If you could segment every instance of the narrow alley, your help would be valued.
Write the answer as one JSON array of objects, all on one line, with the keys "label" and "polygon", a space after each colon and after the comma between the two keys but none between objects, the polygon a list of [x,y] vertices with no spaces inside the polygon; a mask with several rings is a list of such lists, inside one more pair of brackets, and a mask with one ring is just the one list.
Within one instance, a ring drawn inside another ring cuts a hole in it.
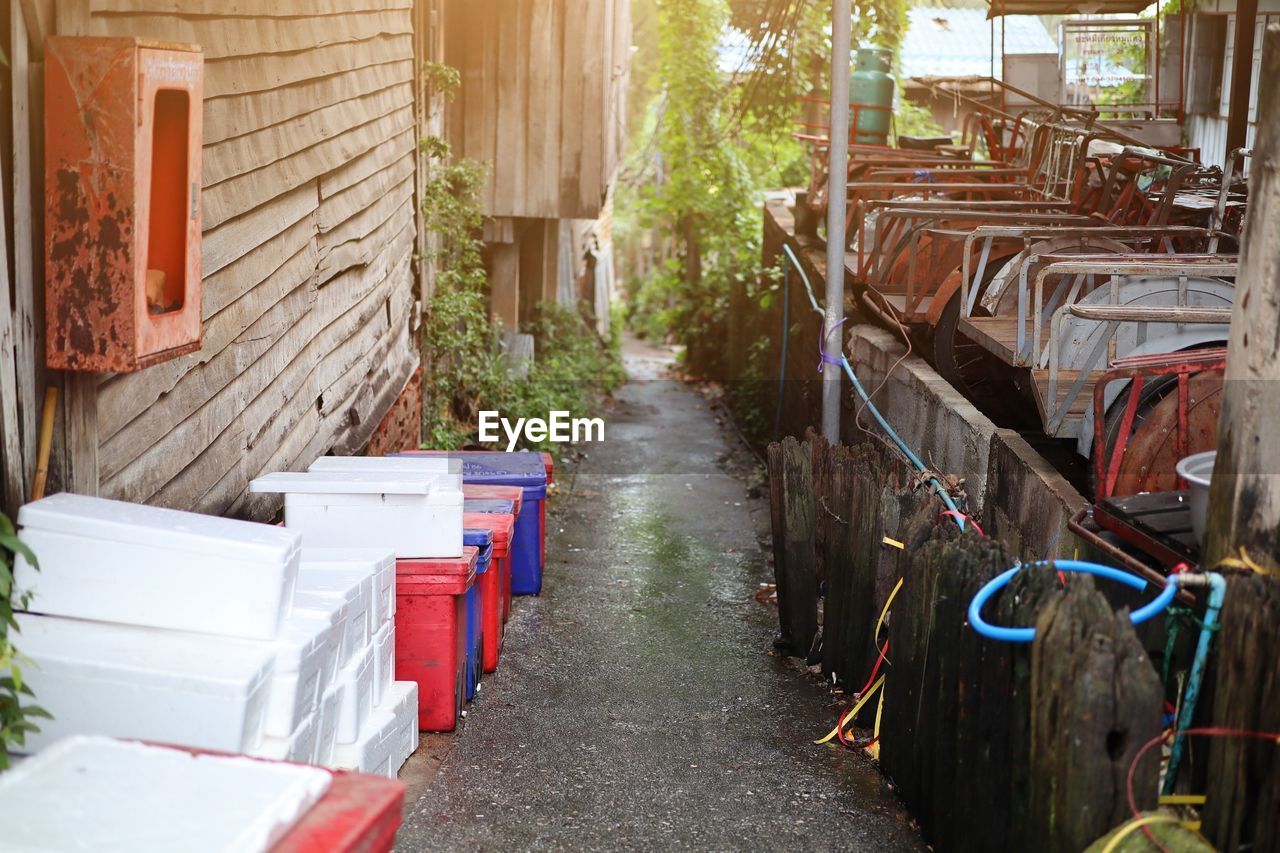
[{"label": "narrow alley", "polygon": [[654,352],[632,344],[625,355],[632,380],[618,392],[605,439],[562,482],[542,596],[518,601],[510,623],[502,671],[487,681],[470,717],[452,741],[437,775],[422,790],[415,765],[428,760],[421,751],[404,770],[409,803],[398,849],[848,849],[909,850],[924,849],[881,777],[865,758],[811,742],[830,728],[836,711],[827,692],[790,660],[768,654],[776,629],[776,611],[754,598],[761,582],[773,579],[752,531],[768,523],[767,500],[749,501],[744,483],[725,468],[737,438],[715,419],[706,401],[684,383],[656,378]]}]

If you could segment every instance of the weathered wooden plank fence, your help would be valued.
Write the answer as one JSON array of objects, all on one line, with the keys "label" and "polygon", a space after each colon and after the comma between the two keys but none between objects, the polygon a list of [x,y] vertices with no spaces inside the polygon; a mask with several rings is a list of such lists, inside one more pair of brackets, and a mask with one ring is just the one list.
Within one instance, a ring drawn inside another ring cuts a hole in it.
[{"label": "weathered wooden plank fence", "polygon": [[[967,608],[980,587],[1015,563],[1006,546],[971,531],[961,534],[934,497],[915,488],[909,469],[880,446],[835,447],[812,435],[803,443],[791,437],[768,448],[773,511],[780,622],[793,652],[819,662],[848,689],[860,688],[884,647],[886,681],[880,736],[880,761],[930,841],[942,849],[992,851],[1014,849],[1080,850],[1130,817],[1124,779],[1138,749],[1160,730],[1164,694],[1158,676],[1124,610],[1118,611],[1087,577],[1073,576],[1065,583],[1049,570],[1022,572],[990,606],[987,616],[1004,625],[1037,625],[1037,642],[1027,646],[985,640],[968,625]],[[1140,809],[1156,807],[1156,767],[1139,765],[1135,782]],[[878,638],[874,632],[897,580],[903,581]],[[817,605],[820,553],[823,607]],[[873,702],[858,723],[871,723]]]}]

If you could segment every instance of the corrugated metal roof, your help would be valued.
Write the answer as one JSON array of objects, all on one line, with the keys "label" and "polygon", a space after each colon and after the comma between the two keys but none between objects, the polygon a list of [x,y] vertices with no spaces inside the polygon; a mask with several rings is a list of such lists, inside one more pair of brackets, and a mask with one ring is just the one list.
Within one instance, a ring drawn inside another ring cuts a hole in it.
[{"label": "corrugated metal roof", "polygon": [[[913,8],[908,10],[908,27],[901,49],[902,75],[906,77],[937,77],[989,75],[992,67],[992,22],[988,21],[986,9]],[[1057,53],[1057,44],[1038,17],[1008,17],[1004,23],[1004,54]],[[999,57],[1001,26],[997,21],[994,26],[997,53],[995,67],[996,77],[1002,72]]]}]

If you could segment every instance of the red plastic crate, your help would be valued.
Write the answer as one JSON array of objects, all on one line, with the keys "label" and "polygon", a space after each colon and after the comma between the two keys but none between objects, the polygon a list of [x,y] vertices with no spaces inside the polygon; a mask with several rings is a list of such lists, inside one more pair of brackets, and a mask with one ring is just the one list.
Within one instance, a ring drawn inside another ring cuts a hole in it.
[{"label": "red plastic crate", "polygon": [[[494,486],[463,484],[464,499],[490,499],[513,501],[513,517],[519,517],[523,502],[523,488],[516,486]],[[502,620],[504,624],[509,621],[512,603],[511,564],[510,556],[503,562],[500,568],[502,573]]]},{"label": "red plastic crate", "polygon": [[302,816],[286,836],[273,846],[272,853],[387,853],[393,849],[397,830],[401,824],[406,786],[401,782],[376,776],[333,770],[333,779],[329,789],[320,801]]},{"label": "red plastic crate", "polygon": [[483,671],[490,674],[496,670],[504,637],[504,606],[509,594],[510,564],[510,546],[515,520],[515,515],[495,513],[464,513],[464,528],[490,530],[493,535],[492,564],[489,571],[480,576],[483,590],[483,612],[482,617],[483,639]]},{"label": "red plastic crate", "polygon": [[476,581],[477,547],[467,546],[461,559],[402,559],[397,561],[395,633],[395,671],[397,680],[414,680],[419,686],[419,729],[425,731],[450,731],[455,728],[465,699],[466,646],[466,594]]}]

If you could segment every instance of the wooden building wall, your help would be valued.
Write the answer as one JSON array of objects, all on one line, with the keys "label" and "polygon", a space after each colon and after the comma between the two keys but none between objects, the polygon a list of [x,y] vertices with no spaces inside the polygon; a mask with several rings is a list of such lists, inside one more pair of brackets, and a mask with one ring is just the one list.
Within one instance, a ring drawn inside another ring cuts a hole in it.
[{"label": "wooden building wall", "polygon": [[202,351],[134,374],[101,377],[82,419],[96,434],[98,488],[103,496],[221,514],[263,517],[275,509],[271,500],[245,494],[248,481],[262,472],[297,468],[331,449],[350,452],[362,446],[418,365],[414,284],[416,136],[425,116],[415,110],[415,20],[423,19],[413,0],[58,0],[58,32],[98,35],[130,35],[202,44],[206,57],[203,221],[204,343]]},{"label": "wooden building wall", "polygon": [[622,156],[631,35],[630,0],[448,0],[446,18],[446,62],[462,71],[462,89],[450,105],[447,123],[454,154],[493,165],[486,191],[486,212],[489,216],[552,219],[594,219],[599,215]]}]

